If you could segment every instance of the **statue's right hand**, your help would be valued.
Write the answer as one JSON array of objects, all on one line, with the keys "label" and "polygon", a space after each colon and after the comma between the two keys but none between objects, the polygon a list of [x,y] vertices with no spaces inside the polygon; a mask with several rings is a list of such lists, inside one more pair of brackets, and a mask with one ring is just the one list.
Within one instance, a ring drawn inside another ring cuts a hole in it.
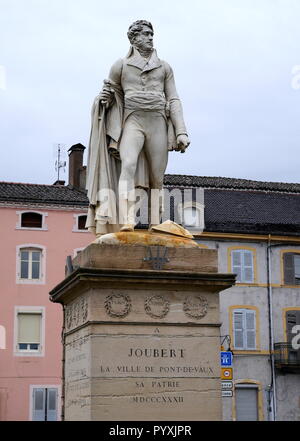
[{"label": "statue's right hand", "polygon": [[99,100],[100,100],[102,104],[106,104],[110,105],[113,100],[113,91],[107,87],[104,86],[102,90],[99,95]]}]

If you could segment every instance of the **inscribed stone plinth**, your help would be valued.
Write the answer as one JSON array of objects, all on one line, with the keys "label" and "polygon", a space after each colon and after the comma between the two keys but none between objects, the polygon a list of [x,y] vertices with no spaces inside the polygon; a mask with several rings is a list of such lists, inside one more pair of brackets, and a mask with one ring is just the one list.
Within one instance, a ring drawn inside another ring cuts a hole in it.
[{"label": "inscribed stone plinth", "polygon": [[[151,270],[151,262],[142,260],[147,254],[147,246],[128,246],[121,250],[127,255],[127,259],[118,259],[119,246],[91,244],[73,263],[79,267],[51,292],[51,300],[65,304],[64,331],[64,413],[67,420],[221,420],[221,398],[219,352],[219,305],[218,292],[232,286],[234,279],[232,275],[217,273],[217,250],[200,249],[176,249],[171,252],[172,257],[162,270]],[[190,260],[189,272],[186,265]]]}]

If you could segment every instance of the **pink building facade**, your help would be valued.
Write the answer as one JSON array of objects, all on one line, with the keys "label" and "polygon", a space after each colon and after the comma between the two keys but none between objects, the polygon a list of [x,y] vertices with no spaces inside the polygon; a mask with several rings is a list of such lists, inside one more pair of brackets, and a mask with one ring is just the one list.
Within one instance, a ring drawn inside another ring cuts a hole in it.
[{"label": "pink building facade", "polygon": [[[65,277],[66,256],[74,257],[78,251],[88,245],[95,238],[84,229],[87,204],[85,192],[73,186],[47,185],[0,183],[0,206],[2,259],[1,270],[0,342],[0,420],[59,420],[61,416],[61,368],[62,350],[60,346],[62,326],[62,310],[60,306],[49,302],[49,291]],[[75,153],[71,151],[70,158],[82,155],[83,151],[82,145]]]}]

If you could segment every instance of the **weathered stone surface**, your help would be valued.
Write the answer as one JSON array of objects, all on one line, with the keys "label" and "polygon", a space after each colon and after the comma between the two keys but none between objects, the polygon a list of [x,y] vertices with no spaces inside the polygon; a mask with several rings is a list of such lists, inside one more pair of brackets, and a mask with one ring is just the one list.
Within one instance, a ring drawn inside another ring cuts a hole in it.
[{"label": "weathered stone surface", "polygon": [[70,334],[66,338],[65,352],[66,368],[65,372],[66,386],[66,396],[65,415],[67,420],[79,419],[110,420],[144,420],[155,419],[159,420],[178,419],[200,420],[221,419],[219,364],[218,362],[219,336],[215,328],[202,327],[202,335],[193,328],[168,326],[159,326],[155,327],[143,326],[137,334],[130,324],[117,326],[95,324]]},{"label": "weathered stone surface", "polygon": [[140,232],[136,231],[132,232],[121,232],[111,233],[103,235],[99,238],[95,239],[93,243],[99,244],[116,245],[135,245],[158,246],[170,247],[193,248],[197,248],[200,246],[190,238],[177,235],[158,233]]},{"label": "weathered stone surface", "polygon": [[152,226],[149,230],[158,233],[167,233],[172,235],[179,236],[191,239],[193,239],[194,236],[186,229],[174,222],[170,220],[168,220],[158,225]]},{"label": "weathered stone surface", "polygon": [[[64,353],[64,380],[65,388],[64,411],[66,420],[221,420],[221,400],[219,354],[219,291],[232,285],[235,277],[214,272],[217,259],[216,250],[172,248],[173,257],[168,263],[171,269],[155,270],[140,268],[147,263],[142,259],[147,248],[138,246],[126,247],[91,244],[73,262],[80,267],[70,275],[51,292],[52,300],[65,305]],[[195,259],[195,263],[190,262],[192,270],[183,270],[188,263],[190,253]],[[210,272],[197,272],[197,268],[210,268]],[[123,250],[129,251],[127,260]]]},{"label": "weathered stone surface", "polygon": [[[200,248],[194,241],[188,239],[178,238],[170,236],[173,242],[178,240],[179,244],[184,241],[190,242],[196,246],[187,249],[183,247],[169,247],[166,249],[162,246],[159,247],[138,244],[131,246],[127,246],[119,244],[113,245],[92,243],[78,254],[73,260],[74,267],[100,268],[133,269],[151,270],[158,257],[163,259],[161,269],[166,270],[208,273],[216,273],[218,268],[217,255],[217,250]],[[133,233],[115,233],[121,236],[135,236],[140,233],[135,232]],[[157,234],[156,237],[163,237],[163,234]]]}]

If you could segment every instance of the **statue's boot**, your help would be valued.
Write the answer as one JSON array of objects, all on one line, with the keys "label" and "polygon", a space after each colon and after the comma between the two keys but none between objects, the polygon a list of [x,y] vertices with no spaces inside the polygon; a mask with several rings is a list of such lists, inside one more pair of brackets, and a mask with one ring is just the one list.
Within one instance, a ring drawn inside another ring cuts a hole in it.
[{"label": "statue's boot", "polygon": [[120,231],[123,232],[133,232],[134,230],[135,225],[133,224],[125,224],[121,227]]},{"label": "statue's boot", "polygon": [[162,221],[163,209],[163,205],[162,201],[160,201],[159,206],[159,213],[158,218],[156,217],[153,218],[157,221],[155,222],[154,223],[151,214],[151,208],[152,210],[151,204],[149,204],[148,209],[149,217],[150,223],[149,221],[148,231],[151,231],[152,227],[154,227],[160,225]]},{"label": "statue's boot", "polygon": [[135,206],[135,202],[131,201],[127,201],[127,205],[126,206],[127,210],[124,223],[120,229],[120,231],[125,232],[133,232],[136,224],[135,221],[135,210],[134,212]]}]

